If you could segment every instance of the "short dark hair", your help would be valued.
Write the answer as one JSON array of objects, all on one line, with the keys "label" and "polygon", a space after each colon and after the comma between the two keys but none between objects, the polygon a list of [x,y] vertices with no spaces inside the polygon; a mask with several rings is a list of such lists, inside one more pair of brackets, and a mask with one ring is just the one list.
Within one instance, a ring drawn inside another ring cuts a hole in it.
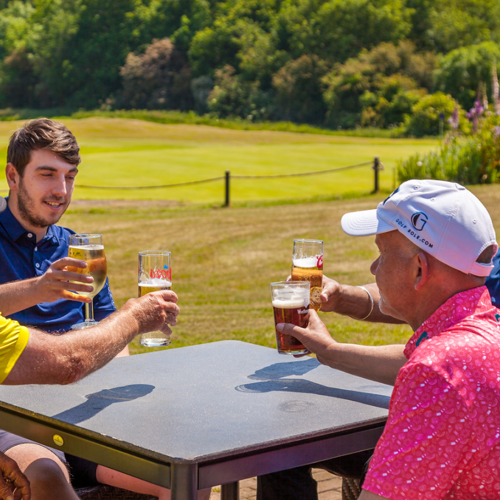
[{"label": "short dark hair", "polygon": [[47,118],[41,118],[28,121],[23,127],[15,131],[10,140],[7,153],[7,162],[13,164],[20,176],[23,177],[25,167],[31,159],[31,152],[37,150],[46,149],[51,151],[68,163],[76,166],[80,164],[81,160],[79,153],[79,147],[75,137],[64,125],[60,123]]}]

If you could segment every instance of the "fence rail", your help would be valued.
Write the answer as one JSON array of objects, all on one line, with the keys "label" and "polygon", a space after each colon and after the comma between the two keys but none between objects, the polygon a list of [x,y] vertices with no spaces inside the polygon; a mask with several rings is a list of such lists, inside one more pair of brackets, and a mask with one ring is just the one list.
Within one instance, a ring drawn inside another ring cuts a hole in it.
[{"label": "fence rail", "polygon": [[107,186],[77,185],[78,188],[87,189],[112,190],[137,190],[170,188],[208,183],[223,180],[225,181],[225,200],[224,207],[230,207],[230,185],[231,179],[271,179],[293,177],[299,177],[331,173],[368,166],[371,165],[374,172],[374,186],[373,193],[379,192],[379,171],[385,169],[378,156],[375,156],[373,161],[367,162],[341,167],[318,171],[289,174],[263,175],[231,175],[230,171],[226,171],[224,176],[217,177],[206,179],[171,184],[142,186]]}]

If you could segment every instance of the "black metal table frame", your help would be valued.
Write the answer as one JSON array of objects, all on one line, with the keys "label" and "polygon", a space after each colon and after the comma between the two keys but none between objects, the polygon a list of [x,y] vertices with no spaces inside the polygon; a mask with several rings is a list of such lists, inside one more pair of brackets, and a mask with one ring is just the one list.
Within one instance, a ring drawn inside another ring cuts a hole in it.
[{"label": "black metal table frame", "polygon": [[238,455],[229,456],[223,459],[198,463],[193,461],[164,462],[147,456],[147,450],[143,453],[122,449],[118,440],[116,444],[104,443],[99,438],[99,434],[59,420],[41,416],[0,401],[0,419],[3,429],[10,432],[98,463],[164,487],[171,488],[171,500],[197,500],[197,490],[221,485],[221,500],[238,500],[238,481],[243,479],[313,463],[328,459],[374,448],[383,431],[386,417],[326,434],[313,439],[295,440],[286,445],[264,447]]}]

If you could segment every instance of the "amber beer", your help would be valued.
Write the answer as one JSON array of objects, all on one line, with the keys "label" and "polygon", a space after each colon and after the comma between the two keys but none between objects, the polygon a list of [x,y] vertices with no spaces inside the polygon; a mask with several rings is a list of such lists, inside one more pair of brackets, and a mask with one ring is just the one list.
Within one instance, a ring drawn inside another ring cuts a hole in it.
[{"label": "amber beer", "polygon": [[308,281],[310,284],[310,308],[318,311],[321,306],[321,301],[320,296],[322,289],[323,265],[323,241],[319,240],[314,240],[294,239],[292,274],[291,279],[295,281]]},{"label": "amber beer", "polygon": [[[272,296],[272,303],[274,312],[275,324],[282,323],[289,323],[303,328],[307,327],[308,322],[309,302],[309,282],[278,282],[271,284]],[[294,337],[275,330],[277,343],[277,349],[280,354],[306,354],[310,351]]]},{"label": "amber beer", "polygon": [[81,329],[90,327],[97,324],[94,318],[92,300],[101,290],[105,285],[107,273],[107,263],[105,255],[102,234],[96,233],[86,233],[84,234],[71,234],[69,237],[68,256],[86,262],[87,266],[85,269],[77,268],[73,266],[67,266],[67,270],[76,273],[83,275],[91,275],[94,279],[93,283],[89,284],[92,288],[92,292],[78,292],[78,294],[91,298],[90,303],[85,303],[85,321],[72,325],[71,329]]},{"label": "amber beer", "polygon": [[149,293],[158,291],[167,290],[171,290],[171,282],[167,280],[159,280],[156,284],[152,284],[145,282],[140,282],[138,285],[138,297],[141,297]]},{"label": "amber beer", "polygon": [[105,283],[107,275],[107,263],[104,251],[104,246],[96,244],[90,244],[86,245],[78,246],[69,245],[68,257],[84,261],[87,263],[87,267],[83,269],[71,266],[66,267],[68,271],[84,275],[91,275],[94,279],[93,283],[88,285],[94,287],[92,292],[79,291],[78,294],[90,297],[92,298],[100,292]]}]

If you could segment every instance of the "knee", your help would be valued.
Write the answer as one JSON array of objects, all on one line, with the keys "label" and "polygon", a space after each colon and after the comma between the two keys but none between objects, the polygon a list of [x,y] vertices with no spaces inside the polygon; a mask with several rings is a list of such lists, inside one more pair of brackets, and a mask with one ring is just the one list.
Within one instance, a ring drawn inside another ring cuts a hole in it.
[{"label": "knee", "polygon": [[70,487],[66,476],[58,464],[49,458],[41,458],[32,462],[25,470],[25,474],[30,482],[32,493],[32,499],[37,500],[58,498],[59,494]]}]

